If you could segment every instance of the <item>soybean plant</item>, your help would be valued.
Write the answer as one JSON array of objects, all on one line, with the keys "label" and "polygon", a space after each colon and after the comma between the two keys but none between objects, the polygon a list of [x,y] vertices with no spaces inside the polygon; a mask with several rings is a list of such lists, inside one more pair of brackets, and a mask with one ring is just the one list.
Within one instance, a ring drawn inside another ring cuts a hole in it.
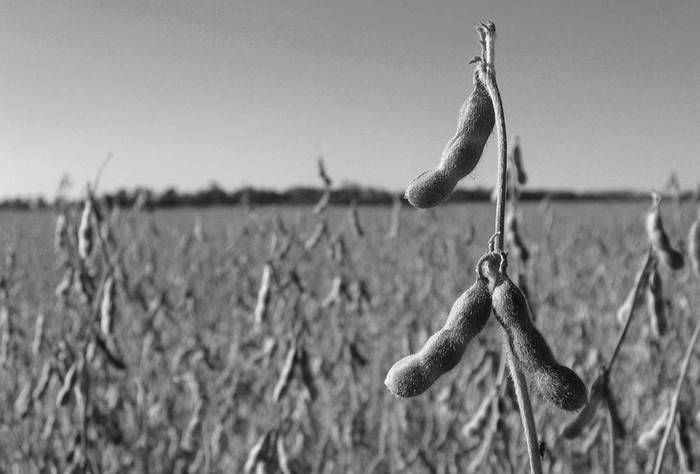
[{"label": "soybean plant", "polygon": [[[391,392],[400,397],[414,397],[424,392],[441,376],[455,367],[462,358],[468,344],[486,325],[489,316],[493,311],[502,329],[502,339],[517,397],[525,433],[532,473],[541,473],[540,450],[526,381],[523,372],[532,377],[539,391],[547,401],[561,410],[575,411],[587,404],[587,393],[585,385],[573,371],[557,362],[542,334],[536,328],[524,293],[507,275],[507,255],[504,249],[504,231],[507,172],[507,143],[504,113],[495,73],[494,58],[495,25],[489,21],[475,28],[480,35],[481,55],[469,61],[476,64],[473,83],[475,88],[463,106],[460,114],[457,134],[448,142],[438,166],[421,174],[409,183],[405,194],[411,204],[419,208],[434,207],[446,201],[459,181],[473,171],[481,157],[484,146],[495,124],[497,129],[499,154],[495,232],[485,253],[478,262],[476,282],[453,304],[445,325],[429,339],[418,352],[401,359],[389,370],[385,383]],[[526,178],[520,169],[518,180],[524,182]]]}]

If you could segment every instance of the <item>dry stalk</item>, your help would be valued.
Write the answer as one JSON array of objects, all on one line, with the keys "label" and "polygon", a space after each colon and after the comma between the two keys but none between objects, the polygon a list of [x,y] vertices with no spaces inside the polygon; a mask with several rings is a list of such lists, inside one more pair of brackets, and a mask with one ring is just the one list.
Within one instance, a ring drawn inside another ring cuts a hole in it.
[{"label": "dry stalk", "polygon": [[[481,35],[484,42],[484,60],[486,64],[485,73],[482,79],[492,100],[496,117],[496,126],[498,141],[499,158],[498,163],[497,194],[495,228],[496,237],[494,250],[503,252],[504,248],[504,232],[505,206],[507,187],[507,139],[505,119],[500,92],[496,80],[494,57],[495,25],[490,22],[477,28]],[[508,363],[517,396],[523,426],[527,443],[531,473],[541,473],[542,469],[535,422],[526,381],[516,362],[510,356]],[[508,354],[511,352],[504,349],[504,353]]]},{"label": "dry stalk", "polygon": [[644,288],[654,261],[651,246],[648,251],[646,260],[642,268],[638,273],[636,279],[635,284],[626,301],[620,309],[625,311],[626,318],[625,325],[621,333],[612,356],[607,366],[607,371],[610,371],[619,353],[621,347],[624,341],[635,313],[635,309],[640,295]]}]

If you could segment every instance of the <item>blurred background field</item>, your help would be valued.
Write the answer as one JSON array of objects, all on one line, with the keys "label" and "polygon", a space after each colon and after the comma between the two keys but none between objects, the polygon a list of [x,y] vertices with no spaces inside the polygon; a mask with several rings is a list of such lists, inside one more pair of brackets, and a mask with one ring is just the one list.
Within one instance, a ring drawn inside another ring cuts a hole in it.
[{"label": "blurred background field", "polygon": [[[0,428],[0,471],[9,472],[79,472],[87,467],[96,472],[241,472],[252,455],[263,472],[528,472],[528,464],[517,407],[506,394],[499,429],[487,453],[481,451],[483,436],[466,436],[464,429],[492,388],[501,352],[496,319],[469,346],[461,364],[420,397],[404,401],[391,396],[382,381],[394,361],[417,350],[443,322],[454,300],[474,282],[474,266],[494,229],[491,203],[451,204],[431,212],[402,208],[398,236],[388,239],[392,209],[384,206],[358,207],[359,234],[350,221],[349,207],[331,206],[322,218],[306,207],[237,207],[148,211],[99,207],[102,221],[92,254],[93,267],[66,277],[75,260],[54,248],[55,212],[0,212],[4,318],[1,322],[0,402],[4,408]],[[521,234],[532,254],[525,272],[532,308],[538,325],[560,363],[573,368],[590,388],[598,367],[610,357],[622,328],[614,316],[632,286],[648,247],[643,220],[649,202],[564,203],[543,201],[520,203]],[[638,435],[655,421],[669,401],[700,304],[700,284],[688,265],[677,273],[661,269],[669,311],[669,330],[662,338],[653,337],[645,304],[641,304],[610,381],[627,434],[618,444],[619,472],[637,473],[648,469],[654,455],[635,446]],[[607,429],[602,412],[579,440],[564,440],[559,433],[573,415],[558,412],[533,394],[538,432],[545,445],[544,472],[601,472],[607,469]],[[91,328],[98,325],[103,279],[114,268],[114,328],[107,348]],[[675,244],[684,238],[697,210],[694,202],[676,208],[669,199],[662,207],[667,230]],[[698,412],[700,368],[696,355],[681,397],[681,413],[692,421]],[[266,261],[271,271],[269,302],[256,320],[256,307]],[[61,406],[57,399],[71,366],[80,367],[77,386]],[[68,209],[69,248],[75,241],[81,206]],[[327,220],[327,232],[310,250],[304,246],[321,220]],[[669,446],[665,472],[679,472],[677,452]],[[51,367],[48,384],[37,392],[43,369]],[[285,380],[283,370],[292,353],[296,364]],[[37,344],[38,316],[44,315],[43,335]],[[689,430],[696,444],[700,439],[697,420]],[[69,287],[56,291],[65,278]]]}]

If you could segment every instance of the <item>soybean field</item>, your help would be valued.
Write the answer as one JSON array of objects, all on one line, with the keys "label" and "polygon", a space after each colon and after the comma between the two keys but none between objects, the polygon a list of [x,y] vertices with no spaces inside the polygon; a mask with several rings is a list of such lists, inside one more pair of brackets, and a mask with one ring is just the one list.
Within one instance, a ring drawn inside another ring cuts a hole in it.
[{"label": "soybean field", "polygon": [[[494,316],[469,344],[460,362],[419,396],[404,399],[394,396],[383,383],[393,363],[415,352],[443,325],[454,301],[474,283],[476,265],[493,234],[492,203],[460,203],[422,212],[406,206],[331,206],[316,214],[311,207],[236,206],[206,209],[146,210],[113,208],[96,198],[49,211],[0,211],[0,471],[16,473],[102,472],[435,473],[529,473],[528,456],[512,384],[505,375],[500,328]],[[664,199],[659,210],[672,245],[685,255],[685,266],[676,270],[654,260],[652,283],[648,233],[645,224],[650,202],[519,202],[517,210],[518,238],[528,257],[511,258],[509,271],[527,297],[533,319],[559,363],[574,370],[590,391],[585,420],[548,404],[534,388],[531,393],[544,472],[652,472],[670,408],[677,414],[666,446],[662,472],[689,472],[700,464],[700,348],[691,356],[684,380],[677,390],[683,361],[700,313],[700,282],[689,253],[688,230],[697,217],[697,202]],[[627,324],[614,364],[609,364]]]}]

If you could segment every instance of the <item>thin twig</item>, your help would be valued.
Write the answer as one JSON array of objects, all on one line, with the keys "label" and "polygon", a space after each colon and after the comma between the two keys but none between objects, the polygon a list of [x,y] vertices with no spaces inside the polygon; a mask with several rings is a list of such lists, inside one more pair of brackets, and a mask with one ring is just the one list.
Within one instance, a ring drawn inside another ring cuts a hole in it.
[{"label": "thin twig", "polygon": [[98,169],[92,186],[92,192],[95,193],[97,192],[97,188],[99,184],[100,179],[104,169],[111,159],[112,157],[112,153],[110,152],[105,158]]},{"label": "thin twig", "polygon": [[624,341],[634,315],[637,302],[645,284],[650,270],[653,259],[652,249],[649,247],[646,260],[643,267],[638,274],[635,283],[633,297],[627,319],[612,356],[605,370],[610,371],[614,362],[618,356],[621,346]]},{"label": "thin twig", "polygon": [[672,401],[670,411],[662,439],[658,449],[654,471],[654,474],[660,474],[663,462],[665,449],[669,440],[671,432],[676,416],[677,410],[682,388],[691,362],[694,347],[700,333],[700,318],[698,318],[697,324],[685,353],[675,392]]},{"label": "thin twig", "polygon": [[532,409],[526,380],[522,372],[518,369],[517,364],[511,356],[509,350],[508,362],[517,398],[524,430],[530,461],[531,472],[537,474],[541,474],[542,471],[541,460],[539,452],[539,445],[535,426],[534,415]]},{"label": "thin twig", "polygon": [[495,72],[495,67],[493,63],[494,53],[495,26],[491,23],[492,29],[485,28],[479,31],[485,31],[485,39],[486,43],[484,59],[485,61],[485,72],[481,78],[484,83],[493,103],[496,120],[496,128],[498,140],[498,151],[499,155],[497,184],[498,190],[497,194],[495,228],[496,232],[499,233],[496,239],[495,250],[500,251],[504,250],[504,229],[505,207],[507,195],[507,137],[505,119],[502,101],[496,79]]},{"label": "thin twig", "polygon": [[505,124],[501,102],[500,94],[497,88],[494,77],[492,86],[487,87],[492,98],[498,104],[495,108],[498,119],[497,125],[499,145],[498,180],[498,190],[496,208],[496,230],[500,232],[496,241],[496,250],[504,250],[504,232],[505,206],[507,190],[507,156],[505,150],[507,147]]},{"label": "thin twig", "polygon": [[615,433],[612,414],[609,405],[608,407],[606,403],[606,417],[609,435],[608,437],[609,441],[608,447],[609,459],[609,474],[616,474],[615,465],[615,453],[616,449],[615,444]]},{"label": "thin twig", "polygon": [[[495,228],[496,235],[495,248],[496,252],[504,252],[504,232],[505,204],[507,196],[507,139],[505,119],[502,101],[497,83],[494,63],[495,53],[494,45],[495,37],[495,26],[491,21],[476,28],[482,37],[484,49],[482,57],[485,66],[481,75],[481,79],[489,94],[493,104],[496,121],[496,128],[498,139],[498,190],[497,194]],[[530,461],[531,472],[537,474],[542,472],[536,428],[527,385],[525,378],[508,351],[504,351],[508,356],[508,363],[515,389],[527,444]]]}]

